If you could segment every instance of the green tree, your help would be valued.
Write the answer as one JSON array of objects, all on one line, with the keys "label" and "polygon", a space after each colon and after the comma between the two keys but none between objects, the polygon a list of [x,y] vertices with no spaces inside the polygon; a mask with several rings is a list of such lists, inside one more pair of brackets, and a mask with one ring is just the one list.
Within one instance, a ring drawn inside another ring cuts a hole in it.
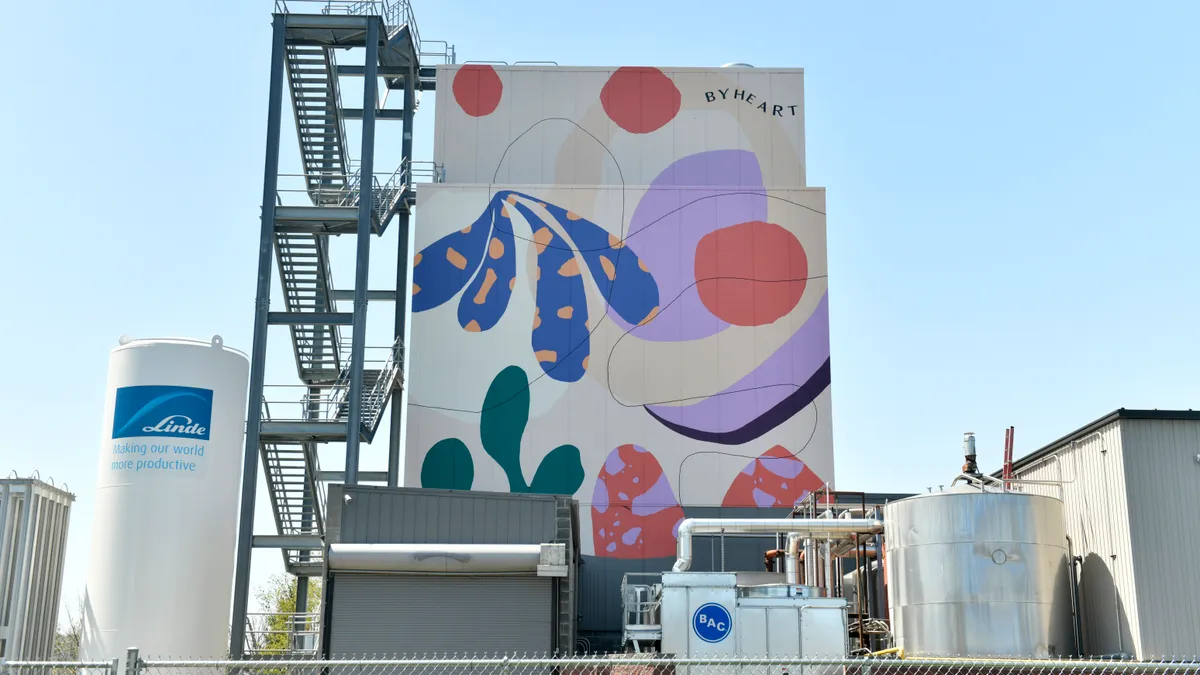
[{"label": "green tree", "polygon": [[297,587],[296,578],[286,574],[272,575],[265,586],[257,589],[256,594],[260,615],[251,619],[253,646],[254,650],[264,653],[279,654],[290,652],[296,647],[293,637],[296,633],[315,636],[318,623],[316,617],[320,612],[321,583],[319,578],[309,578],[307,606],[304,616],[296,616]]},{"label": "green tree", "polygon": [[60,623],[56,634],[51,659],[58,661],[78,661],[80,644],[83,626],[84,606],[84,599],[80,596],[74,604],[74,608],[68,605],[65,609],[65,622]]}]

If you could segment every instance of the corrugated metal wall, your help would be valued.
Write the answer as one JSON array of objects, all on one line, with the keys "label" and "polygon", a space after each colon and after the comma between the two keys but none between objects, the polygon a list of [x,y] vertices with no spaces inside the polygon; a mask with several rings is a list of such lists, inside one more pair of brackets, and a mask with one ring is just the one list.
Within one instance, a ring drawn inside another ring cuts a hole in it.
[{"label": "corrugated metal wall", "polygon": [[[1094,432],[1060,448],[1054,454],[1014,471],[1015,478],[1064,482],[1062,489],[1067,522],[1066,529],[1073,546],[1073,554],[1084,558],[1080,575],[1081,613],[1084,625],[1083,650],[1085,654],[1095,655],[1137,651],[1138,615],[1127,497],[1125,493],[1125,469],[1122,458],[1121,422],[1115,421]],[[1050,486],[1025,486],[1025,491],[1054,496],[1060,496],[1059,487]]]},{"label": "corrugated metal wall", "polygon": [[[403,576],[368,574],[338,574],[332,598],[333,623],[338,629],[331,634],[330,658],[358,658],[376,655],[406,655],[462,653],[464,644],[469,644],[474,654],[519,653],[541,655],[553,652],[553,582],[550,578],[526,577]],[[453,626],[447,626],[446,617],[453,618]]]},{"label": "corrugated metal wall", "polygon": [[[518,495],[502,493],[461,492],[415,489],[402,489],[360,486],[336,490],[339,498],[331,497],[329,507],[330,541],[346,543],[424,543],[531,544],[557,541],[557,497],[550,495]],[[340,498],[342,494],[349,494],[353,499],[348,505]]]},{"label": "corrugated metal wall", "polygon": [[[563,496],[335,485],[330,487],[327,542],[340,543],[536,544],[554,542],[568,544],[570,573],[566,578],[333,573],[327,584],[326,654],[347,656],[365,653],[466,652],[571,653],[576,640],[578,577],[574,562],[579,560],[578,518],[572,499]],[[509,623],[498,629],[497,620]]]},{"label": "corrugated metal wall", "polygon": [[1137,606],[1141,637],[1139,657],[1164,657],[1200,654],[1200,587],[1195,578],[1194,562],[1200,557],[1200,543],[1195,536],[1197,515],[1200,511],[1200,422],[1180,420],[1154,420],[1122,419],[1125,473],[1134,564],[1138,585]]}]

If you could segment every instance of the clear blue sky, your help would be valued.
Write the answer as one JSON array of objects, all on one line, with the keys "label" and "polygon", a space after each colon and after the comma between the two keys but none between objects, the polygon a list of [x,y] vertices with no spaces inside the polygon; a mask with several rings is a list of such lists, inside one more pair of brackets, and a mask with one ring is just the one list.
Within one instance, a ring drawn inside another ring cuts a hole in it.
[{"label": "clear blue sky", "polygon": [[[905,491],[947,482],[960,463],[961,432],[979,432],[984,467],[996,468],[1005,426],[1016,425],[1018,453],[1026,452],[1117,407],[1200,407],[1196,253],[1200,248],[1200,49],[1195,36],[1200,6],[1187,2],[935,3],[831,2],[486,2],[414,0],[423,37],[456,43],[460,60],[554,60],[565,65],[717,65],[732,61],[805,68],[809,183],[827,187],[836,472],[842,489]],[[10,60],[0,120],[5,133],[0,174],[7,198],[0,258],[7,289],[0,340],[13,382],[0,390],[0,471],[40,472],[68,482],[78,498],[71,526],[65,598],[83,592],[107,358],[119,335],[225,336],[228,345],[250,348],[267,97],[271,2],[122,2],[22,2],[5,9]],[[432,100],[418,112],[417,156],[432,155]],[[290,382],[289,351],[276,339],[269,378]],[[297,170],[295,142],[284,136],[284,171]]]}]

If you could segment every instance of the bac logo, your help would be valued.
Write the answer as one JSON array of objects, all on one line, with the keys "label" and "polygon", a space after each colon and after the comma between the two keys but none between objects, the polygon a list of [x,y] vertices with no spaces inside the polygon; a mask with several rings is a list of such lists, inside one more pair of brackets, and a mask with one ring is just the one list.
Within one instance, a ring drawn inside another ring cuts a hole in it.
[{"label": "bac logo", "polygon": [[130,386],[116,389],[112,439],[132,437],[174,437],[209,441],[212,412],[213,392],[207,389],[175,386]]},{"label": "bac logo", "polygon": [[713,643],[719,642],[727,638],[731,631],[732,621],[729,612],[722,605],[715,603],[708,603],[698,608],[693,617],[693,630],[700,639],[706,642]]}]

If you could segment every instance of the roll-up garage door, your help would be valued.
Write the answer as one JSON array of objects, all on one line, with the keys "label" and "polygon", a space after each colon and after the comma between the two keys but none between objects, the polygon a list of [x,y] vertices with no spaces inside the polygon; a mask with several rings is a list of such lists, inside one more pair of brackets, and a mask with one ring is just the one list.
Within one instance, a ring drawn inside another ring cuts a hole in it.
[{"label": "roll-up garage door", "polygon": [[365,655],[441,653],[508,653],[549,654],[553,649],[554,624],[552,579],[534,577],[405,576],[399,575],[342,573],[334,576],[329,634],[330,658],[350,658]]}]

